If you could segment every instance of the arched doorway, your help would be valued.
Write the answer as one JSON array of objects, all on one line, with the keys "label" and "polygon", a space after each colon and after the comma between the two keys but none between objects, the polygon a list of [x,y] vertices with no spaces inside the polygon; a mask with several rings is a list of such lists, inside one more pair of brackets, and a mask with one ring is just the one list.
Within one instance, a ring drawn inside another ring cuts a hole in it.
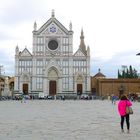
[{"label": "arched doorway", "polygon": [[29,88],[30,83],[29,85],[30,81],[30,77],[27,71],[24,71],[21,77],[21,81],[22,83],[20,87],[21,91],[22,89],[23,94],[27,95],[28,93],[29,95],[29,90],[30,86]]},{"label": "arched doorway", "polygon": [[76,81],[77,83],[77,94],[80,95],[83,93],[83,78],[81,74],[78,74],[77,77]]},{"label": "arched doorway", "polygon": [[22,90],[24,94],[26,94],[27,96],[28,92],[28,84],[24,83],[23,86],[23,90]]},{"label": "arched doorway", "polygon": [[82,94],[82,84],[77,84],[77,94],[80,95]]},{"label": "arched doorway", "polygon": [[55,67],[51,67],[48,73],[49,85],[49,95],[56,95],[57,94],[57,90],[58,78],[58,73],[56,68]]},{"label": "arched doorway", "polygon": [[56,90],[57,88],[56,81],[52,80],[49,82],[49,95],[56,95]]}]

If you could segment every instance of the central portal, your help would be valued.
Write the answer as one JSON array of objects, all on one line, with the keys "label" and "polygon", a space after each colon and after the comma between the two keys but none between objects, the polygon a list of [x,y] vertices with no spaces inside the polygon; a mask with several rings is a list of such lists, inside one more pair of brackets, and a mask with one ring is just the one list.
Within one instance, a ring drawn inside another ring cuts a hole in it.
[{"label": "central portal", "polygon": [[56,81],[50,81],[49,84],[49,95],[56,95],[56,91],[57,87],[56,89],[57,84],[56,86]]}]

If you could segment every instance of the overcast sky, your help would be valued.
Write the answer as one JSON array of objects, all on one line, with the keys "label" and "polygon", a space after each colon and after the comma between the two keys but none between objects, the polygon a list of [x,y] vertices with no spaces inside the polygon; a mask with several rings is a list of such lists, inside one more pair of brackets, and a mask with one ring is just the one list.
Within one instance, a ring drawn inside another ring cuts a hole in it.
[{"label": "overcast sky", "polygon": [[56,10],[55,11],[55,16],[68,30],[70,21],[72,22],[74,34],[73,38],[74,52],[79,48],[81,28],[83,28],[85,39],[85,44],[90,47],[91,53],[91,75],[95,75],[100,67],[102,73],[109,77],[116,78],[118,69],[121,69],[122,64],[127,66],[132,65],[140,74],[140,56],[135,55],[140,52],[140,0],[68,0],[4,0],[0,0],[0,65],[4,65],[4,70],[6,75],[14,75],[14,66],[15,48],[17,43],[21,52],[26,46],[32,53],[32,34],[34,21],[36,21],[39,29],[51,16],[52,9]]}]

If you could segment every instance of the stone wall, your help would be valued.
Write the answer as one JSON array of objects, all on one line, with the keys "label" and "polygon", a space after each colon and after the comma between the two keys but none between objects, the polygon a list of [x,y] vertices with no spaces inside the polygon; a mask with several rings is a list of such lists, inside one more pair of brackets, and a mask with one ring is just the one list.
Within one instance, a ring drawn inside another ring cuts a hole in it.
[{"label": "stone wall", "polygon": [[140,79],[106,79],[108,78],[101,79],[97,79],[93,77],[91,77],[91,91],[93,91],[93,89],[97,92],[93,94],[95,94],[101,96],[116,95],[118,96],[123,93],[127,94],[132,93],[140,93]]}]

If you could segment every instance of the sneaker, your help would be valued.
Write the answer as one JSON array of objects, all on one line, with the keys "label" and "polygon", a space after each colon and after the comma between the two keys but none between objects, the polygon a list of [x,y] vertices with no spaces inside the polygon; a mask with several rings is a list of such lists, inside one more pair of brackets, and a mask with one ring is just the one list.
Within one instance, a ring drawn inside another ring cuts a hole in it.
[{"label": "sneaker", "polygon": [[124,130],[122,128],[121,132],[124,133]]}]

